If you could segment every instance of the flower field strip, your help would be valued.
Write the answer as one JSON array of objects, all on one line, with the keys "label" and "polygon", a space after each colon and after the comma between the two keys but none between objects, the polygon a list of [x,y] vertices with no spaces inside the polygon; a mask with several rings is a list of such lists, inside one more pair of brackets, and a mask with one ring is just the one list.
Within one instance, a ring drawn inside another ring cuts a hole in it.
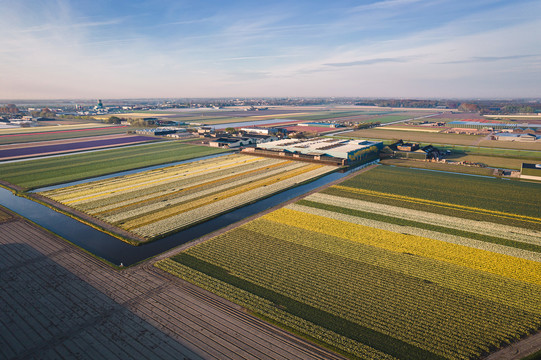
[{"label": "flower field strip", "polygon": [[398,196],[404,196],[408,198],[417,198],[447,204],[461,205],[470,208],[493,210],[499,212],[528,216],[536,218],[541,217],[541,184],[513,181],[503,181],[499,179],[479,177],[398,167],[379,166],[370,171],[344,181],[341,185],[347,187],[372,191],[379,193],[391,193]]},{"label": "flower field strip", "polygon": [[[272,169],[260,168],[260,170],[245,177],[230,178],[231,171],[224,174],[213,172],[194,177],[184,177],[177,181],[149,188],[143,188],[136,192],[123,193],[106,198],[97,200],[89,203],[79,204],[79,208],[84,209],[93,214],[111,216],[119,213],[149,206],[155,206],[156,203],[163,201],[169,204],[174,204],[222,190],[235,185],[239,185],[251,181],[256,178],[261,177],[261,173],[266,171],[268,176],[285,170],[282,168],[290,168],[294,166],[285,164],[281,169]],[[214,176],[215,180],[211,180]],[[178,194],[182,194],[182,198]]]},{"label": "flower field strip", "polygon": [[196,201],[206,198],[219,196],[224,192],[236,187],[242,186],[257,180],[297,168],[299,164],[291,164],[291,165],[269,171],[261,171],[251,176],[245,177],[241,175],[234,179],[228,179],[228,181],[223,181],[219,184],[213,182],[202,184],[201,187],[192,187],[187,189],[186,192],[179,191],[175,191],[171,197],[160,199],[154,201],[137,204],[117,210],[112,211],[95,213],[90,211],[88,213],[94,215],[112,223],[123,223],[127,221],[133,220],[141,216],[148,216],[163,210],[165,207],[176,206],[180,206],[184,204],[192,204]]},{"label": "flower field strip", "polygon": [[254,312],[297,332],[309,337],[317,342],[326,344],[333,349],[340,351],[347,354],[352,354],[361,359],[369,360],[373,359],[392,360],[397,359],[391,356],[331,331],[322,326],[319,326],[306,320],[288,313],[280,309],[268,300],[258,296],[186,266],[168,258],[158,262],[154,265],[161,269],[207,290],[213,292]]},{"label": "flower field strip", "polygon": [[[400,223],[401,219],[395,219],[398,221],[384,221],[389,219],[383,219],[379,220],[371,218],[379,216],[368,216],[369,218],[363,216],[359,216],[358,211],[321,204],[301,201],[285,208],[293,210],[337,220],[347,222],[358,225],[399,233],[405,235],[411,235],[445,242],[506,255],[533,261],[541,262],[541,249],[533,248],[539,252],[501,245],[493,242],[498,239],[488,238],[491,242],[479,240],[438,231],[445,229],[429,230],[425,229],[421,226],[418,227],[405,224],[396,224],[396,222]],[[534,247],[534,245],[522,244],[526,247]],[[499,239],[504,243],[504,239]],[[421,224],[412,224],[415,225],[423,225]]]},{"label": "flower field strip", "polygon": [[344,191],[353,193],[366,194],[373,196],[392,199],[396,199],[417,204],[434,206],[463,211],[480,214],[486,214],[499,217],[506,219],[518,219],[522,221],[527,221],[536,224],[541,224],[541,218],[502,212],[498,211],[472,207],[454,204],[428,200],[420,198],[407,197],[407,196],[379,192],[368,190],[349,187],[339,185],[335,185],[335,188]]},{"label": "flower field strip", "polygon": [[[152,181],[159,179],[164,179],[173,181],[183,178],[190,173],[198,175],[198,171],[205,170],[209,171],[218,170],[221,166],[235,164],[248,161],[248,159],[242,159],[232,158],[231,155],[225,155],[218,158],[200,160],[193,162],[159,168],[158,169],[136,172],[132,174],[95,181],[91,183],[83,183],[76,186],[57,189],[50,193],[55,195],[56,198],[64,200],[78,198],[94,194],[99,194],[108,190],[115,190],[123,186],[126,187]],[[98,186],[99,190],[95,190]]]},{"label": "flower field strip", "polygon": [[541,263],[526,260],[504,255],[421,237],[408,235],[367,227],[346,222],[300,212],[283,208],[266,215],[265,218],[288,225],[309,229],[329,235],[340,237],[393,251],[410,253],[480,270],[534,284],[541,285]]},{"label": "flower field strip", "polygon": [[128,221],[122,224],[122,227],[127,230],[131,230],[135,228],[140,227],[168,218],[168,217],[189,211],[205,205],[211,204],[230,197],[242,194],[251,190],[270,185],[279,181],[283,181],[323,167],[322,165],[306,165],[300,169],[283,174],[274,175],[270,177],[255,181],[249,184],[237,187],[215,194],[201,198],[187,204],[183,204],[169,207],[156,213],[150,214],[146,214],[142,220],[141,218]]},{"label": "flower field strip", "polygon": [[48,141],[86,137],[117,134],[125,134],[127,129],[124,127],[108,127],[106,128],[92,128],[82,131],[51,131],[39,133],[34,133],[10,135],[0,135],[0,145],[4,145],[16,143],[20,144],[25,143]]},{"label": "flower field strip", "polygon": [[[421,222],[359,210],[307,200],[301,200],[294,206],[304,206],[323,211],[330,211],[330,213],[325,213],[327,217],[335,218],[363,225],[384,229],[388,229],[392,231],[433,238],[435,239],[502,253],[520,257],[524,249],[528,254],[535,253],[539,253],[535,256],[541,255],[541,246],[537,245],[539,238],[531,238],[529,242],[525,242],[468,231],[460,230],[456,228],[451,228],[429,223]],[[307,208],[300,211],[308,212],[317,214]],[[342,218],[336,214],[342,214]],[[513,238],[515,234],[510,234]]]},{"label": "flower field strip", "polygon": [[427,283],[432,283],[477,297],[484,298],[508,306],[541,315],[541,302],[530,301],[541,297],[541,287],[539,286],[457,265],[429,258],[415,256],[405,253],[391,251],[355,242],[349,240],[279,223],[262,218],[244,225],[243,228],[265,236],[269,236],[336,255],[341,257],[387,269],[421,279]]},{"label": "flower field strip", "polygon": [[517,219],[509,219],[487,214],[473,213],[469,211],[462,211],[457,208],[452,209],[445,207],[434,206],[426,204],[422,205],[416,203],[372,195],[366,194],[348,192],[334,187],[330,187],[320,192],[323,194],[339,197],[365,201],[385,205],[404,208],[410,210],[417,210],[452,217],[502,225],[525,229],[538,232],[541,231],[541,225],[534,223]]},{"label": "flower field strip", "polygon": [[79,141],[63,144],[47,145],[35,146],[12,149],[4,149],[0,148],[0,160],[18,159],[23,158],[71,152],[96,149],[119,146],[141,143],[153,141],[157,141],[159,139],[142,136],[126,135],[128,136],[117,137],[105,136],[105,138],[86,141]]},{"label": "flower field strip", "polygon": [[468,229],[468,233],[479,234],[536,245],[541,245],[541,231],[537,231],[494,223],[471,220],[411,209],[355,199],[336,196],[320,193],[316,193],[304,198],[307,201],[349,209],[363,212],[358,216],[382,215],[376,219],[395,218],[412,221],[409,223],[405,222],[404,224],[419,223],[434,225],[457,230]]},{"label": "flower field strip", "polygon": [[[445,359],[437,355],[376,331],[317,308],[291,298],[287,296],[229,273],[227,270],[187,254],[180,254],[175,260],[197,271],[232,285],[238,288],[263,298],[275,304],[279,307],[286,307],[287,311],[296,317],[307,319],[314,324],[328,329],[335,333],[349,338],[354,337],[354,341],[364,340],[365,344],[376,350],[400,359],[407,353],[409,359]],[[347,337],[344,333],[352,335]]]},{"label": "flower field strip", "polygon": [[[95,201],[90,203],[98,209],[89,213],[102,215],[106,213],[109,215],[132,208],[135,206],[140,207],[144,204],[153,204],[159,201],[169,201],[181,194],[184,196],[196,192],[202,196],[204,190],[212,192],[217,192],[226,184],[234,181],[240,183],[249,181],[253,178],[260,175],[261,172],[273,173],[277,170],[270,170],[277,167],[282,167],[281,171],[288,164],[284,163],[268,165],[263,168],[260,167],[231,175],[226,174],[220,176],[214,173],[208,174],[204,177],[212,176],[213,180],[200,182],[202,177],[197,177],[197,179],[186,179],[182,183],[178,181],[174,183],[169,183],[166,185],[181,186],[186,186],[177,190],[176,188],[166,191],[156,189],[155,192],[147,195],[142,198],[138,196],[135,201],[132,199],[115,205],[104,207],[99,207],[100,201]],[[191,186],[190,182],[198,179],[198,182]],[[241,181],[238,177],[242,177]]]},{"label": "flower field strip", "polygon": [[226,155],[226,156],[144,172],[48,191],[41,194],[103,220],[114,225],[149,238],[165,235],[269,195],[294,185],[322,175],[334,169],[317,164],[309,164],[287,160],[266,158],[243,155]]},{"label": "flower field strip", "polygon": [[[347,259],[303,246],[288,244],[288,240],[278,240],[272,236],[240,228],[187,251],[187,255],[207,262],[203,268],[193,267],[205,273],[205,266],[216,266],[241,279],[317,309],[331,313],[325,316],[322,326],[330,325],[328,320],[338,316],[337,322],[360,322],[363,327],[374,330],[385,337],[382,344],[373,338],[380,350],[392,343],[392,336],[404,337],[410,343],[447,355],[455,351],[459,352],[453,358],[465,358],[488,349],[487,341],[497,345],[508,337],[515,338],[532,327],[538,327],[541,323],[541,317],[516,309],[444,289],[438,290],[432,283]],[[288,311],[299,310],[287,300],[269,297],[276,305]],[[404,352],[392,355],[412,358],[412,353]],[[432,330],[431,336],[427,338],[424,333],[428,327]],[[310,321],[314,314],[300,314]],[[361,332],[356,332],[346,334],[353,337]],[[186,259],[173,258],[184,264]],[[219,275],[219,279],[227,281],[226,277]],[[267,294],[255,293],[269,299]],[[447,325],[441,326],[442,320]]]},{"label": "flower field strip", "polygon": [[31,189],[113,173],[121,171],[168,163],[203,156],[226,152],[222,149],[212,148],[204,146],[183,144],[178,142],[168,141],[133,147],[128,147],[81,154],[76,154],[19,162],[0,164],[0,178],[10,183],[15,184],[27,189]]},{"label": "flower field strip", "polygon": [[[515,338],[530,327],[538,326],[541,320],[538,316],[534,322],[531,313],[511,310],[509,314],[493,318],[500,311],[508,311],[507,307],[470,297],[431,285],[427,285],[418,279],[409,279],[398,274],[375,268],[309,249],[289,246],[270,237],[266,238],[257,233],[243,235],[251,239],[257,239],[262,244],[254,258],[246,264],[243,260],[250,251],[243,251],[235,245],[235,251],[242,253],[235,256],[235,262],[219,265],[225,270],[248,281],[262,286],[349,321],[355,322],[385,335],[398,338],[430,351],[442,354],[454,351],[453,346],[464,337],[479,345],[469,346],[472,351],[488,340],[485,327],[494,328],[488,337],[493,336],[494,345],[499,344],[500,338]],[[447,327],[431,334],[430,344],[423,339],[426,329],[431,329],[446,320]],[[216,260],[217,253],[205,250],[205,259]],[[291,266],[291,254],[296,254],[298,263]],[[521,323],[530,323],[527,327],[517,324],[515,316],[519,316]],[[266,245],[265,241],[270,241],[278,251]],[[262,262],[264,266],[249,266],[255,262]],[[310,264],[318,264],[317,269],[310,268]],[[462,351],[470,344],[464,342]],[[388,303],[381,305],[382,298]],[[502,329],[510,325],[513,329]],[[441,304],[435,309],[435,302]]]},{"label": "flower field strip", "polygon": [[219,201],[213,202],[208,204],[180,214],[174,215],[165,219],[133,230],[136,233],[142,236],[149,237],[161,236],[174,231],[191,226],[223,213],[272,195],[276,193],[323,175],[336,169],[332,167],[321,167],[321,168],[284,180],[251,190]]},{"label": "flower field strip", "polygon": [[31,133],[35,134],[38,133],[48,133],[71,132],[77,132],[89,130],[103,129],[120,128],[126,129],[128,126],[104,126],[103,124],[91,123],[84,124],[78,124],[55,126],[32,127],[26,128],[4,129],[0,129],[0,137],[11,137],[24,136]]},{"label": "flower field strip", "polygon": [[[224,163],[222,160],[216,168],[209,168],[213,163],[206,162],[206,165],[200,165],[198,169],[194,169],[188,164],[184,164],[165,169],[160,171],[152,170],[149,172],[140,173],[135,175],[103,180],[86,185],[69,188],[57,192],[55,199],[60,200],[68,204],[80,203],[89,200],[93,200],[100,197],[107,197],[114,193],[130,191],[145,187],[152,187],[156,185],[174,181],[187,173],[192,176],[214,170],[222,170],[229,167],[238,166],[237,162]],[[259,160],[255,158],[253,159],[247,159],[246,162]]]}]

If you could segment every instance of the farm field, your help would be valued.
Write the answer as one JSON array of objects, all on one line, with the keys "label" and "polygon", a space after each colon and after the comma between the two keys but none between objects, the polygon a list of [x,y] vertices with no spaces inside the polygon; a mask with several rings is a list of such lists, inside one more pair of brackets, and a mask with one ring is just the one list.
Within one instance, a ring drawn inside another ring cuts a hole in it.
[{"label": "farm field", "polygon": [[457,155],[448,157],[449,161],[465,161],[485,164],[490,167],[510,169],[515,169],[519,170],[523,162],[529,162],[523,159],[517,158],[504,157],[490,156],[468,155]]},{"label": "farm field", "polygon": [[109,126],[107,127],[97,127],[67,130],[63,130],[59,127],[51,127],[53,130],[29,133],[0,134],[0,145],[19,143],[23,143],[45,141],[65,139],[105,135],[120,134],[125,134],[129,128],[125,126]]},{"label": "farm field", "polygon": [[[423,196],[434,191],[421,191],[431,184],[435,187],[447,185],[434,196],[446,199],[446,205],[455,208],[462,198],[482,188],[475,180],[504,181],[448,174],[446,181],[437,176],[418,183],[426,171],[381,166],[273,212],[189,249],[171,258],[157,262],[156,266],[241,305],[262,317],[352,358],[373,359],[476,359],[541,329],[541,303],[535,300],[541,298],[541,229],[529,229],[519,226],[437,213],[424,206],[409,208],[400,203],[391,204],[358,198],[356,190],[385,188],[387,193],[372,194],[386,199],[387,194],[402,198],[417,196],[418,201],[434,202],[434,197]],[[541,185],[524,186],[517,182],[508,182],[504,187],[495,185],[495,193],[521,201],[541,191]],[[526,204],[522,212],[510,206],[501,208],[497,216],[519,217],[540,224],[538,199]],[[489,188],[479,193],[479,198],[489,198]],[[480,199],[466,199],[470,209]],[[460,195],[456,194],[457,188],[464,189]]]},{"label": "farm field", "polygon": [[538,184],[489,178],[451,174],[397,167],[381,166],[360,176],[356,177],[323,191],[330,195],[342,196],[383,203],[415,209],[422,208],[441,214],[526,227],[537,230],[541,230],[541,221],[536,220],[541,217],[541,196],[535,196],[541,193],[541,188]]},{"label": "farm field", "polygon": [[[60,125],[52,126],[54,125],[44,126],[30,127],[20,128],[4,129],[0,129],[0,135],[19,134],[25,134],[45,132],[53,131],[70,130],[81,130],[93,128],[105,128],[109,126],[105,125],[101,123],[91,122],[93,123],[88,123],[65,125]],[[115,126],[110,124],[110,128]],[[63,121],[60,119],[59,123]]]},{"label": "farm field", "polygon": [[[465,146],[445,144],[433,144],[441,150],[451,150],[454,156],[462,156],[469,155],[506,158],[541,160],[541,151],[529,150],[511,149],[493,148],[473,146]],[[420,143],[421,146],[429,145],[429,143]]]},{"label": "farm field", "polygon": [[106,135],[100,136],[48,141],[28,143],[24,143],[5,145],[0,145],[0,160],[7,160],[49,155],[104,148],[135,144],[159,140],[158,138],[135,135],[116,134],[112,135]]},{"label": "farm field", "polygon": [[217,158],[209,159],[113,178],[42,192],[40,194],[118,227],[136,234],[149,240],[161,237],[199,223],[223,213],[323,175],[336,169],[335,167],[285,160],[264,158],[245,155],[227,155]]},{"label": "farm field", "polygon": [[[456,165],[445,163],[437,163],[420,161],[401,159],[385,159],[379,163],[386,165],[408,167],[426,169],[432,170],[445,171],[468,174],[486,176],[493,176],[493,169],[489,168],[472,167],[460,165]],[[456,159],[451,159],[454,161],[460,161],[462,160]],[[469,161],[474,161],[472,160],[466,160]]]},{"label": "farm field", "polygon": [[430,144],[448,144],[495,148],[523,150],[530,150],[541,151],[541,142],[518,142],[510,141],[482,140],[486,136],[474,135],[439,133],[415,131],[395,130],[388,130],[384,127],[369,129],[363,129],[348,133],[348,136],[371,139],[392,140],[400,140],[418,142]]},{"label": "farm field", "polygon": [[165,141],[145,145],[78,154],[66,155],[55,157],[0,164],[0,179],[21,188],[27,190],[89,178],[133,169],[185,160],[198,157],[226,152],[226,150],[197,145],[190,145],[175,141]]},{"label": "farm field", "polygon": [[506,141],[490,140],[482,140],[479,144],[479,146],[486,147],[505,148],[523,150],[534,150],[541,151],[541,141],[529,142]]}]

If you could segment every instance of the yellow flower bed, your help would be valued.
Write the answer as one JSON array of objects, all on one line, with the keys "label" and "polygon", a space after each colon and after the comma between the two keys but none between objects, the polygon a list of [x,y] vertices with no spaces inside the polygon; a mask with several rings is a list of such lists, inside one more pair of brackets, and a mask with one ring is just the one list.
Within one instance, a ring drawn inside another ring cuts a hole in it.
[{"label": "yellow flower bed", "polygon": [[403,252],[435,259],[507,277],[534,284],[541,285],[541,263],[490,252],[417,236],[407,235],[331,219],[284,208],[263,216],[265,218],[280,223],[326,234],[397,252]]},{"label": "yellow flower bed", "polygon": [[[193,176],[212,171],[221,170],[232,167],[238,166],[238,163],[231,163],[209,168],[209,165],[196,167],[192,167],[172,168],[166,172],[164,177],[164,171],[154,174],[147,174],[143,182],[138,176],[134,178],[128,177],[121,184],[115,183],[105,186],[98,186],[82,192],[75,192],[61,196],[54,197],[55,200],[63,202],[65,204],[73,204],[101,197],[106,197],[114,193],[122,191],[130,191],[176,180],[184,173],[190,176]],[[264,158],[252,158],[243,162],[253,162],[262,160]]]},{"label": "yellow flower bed", "polygon": [[[257,168],[240,173],[236,173],[225,177],[220,177],[216,179],[186,187],[177,191],[169,192],[150,198],[149,198],[113,208],[108,208],[107,210],[94,212],[91,214],[98,215],[105,212],[109,212],[114,211],[131,206],[144,203],[150,200],[157,200],[155,199],[170,197],[176,195],[180,195],[181,193],[189,191],[206,186],[242,177],[261,171],[261,168]],[[286,165],[292,163],[292,161],[287,161],[265,166],[267,170],[272,168],[281,167]]]},{"label": "yellow flower bed", "polygon": [[298,170],[288,172],[285,174],[280,174],[245,185],[228,190],[223,192],[218,195],[215,194],[201,198],[191,202],[182,204],[168,208],[162,211],[149,215],[145,215],[144,220],[137,218],[126,222],[121,226],[127,230],[129,230],[144,226],[187,211],[237,195],[244,193],[251,190],[272,184],[276,182],[285,180],[323,167],[323,165],[308,165]]}]

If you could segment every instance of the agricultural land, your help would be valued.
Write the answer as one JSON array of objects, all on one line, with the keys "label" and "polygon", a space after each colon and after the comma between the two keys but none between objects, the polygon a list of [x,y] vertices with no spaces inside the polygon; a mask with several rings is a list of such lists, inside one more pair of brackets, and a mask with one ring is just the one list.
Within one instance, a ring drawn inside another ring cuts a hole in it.
[{"label": "agricultural land", "polygon": [[[90,126],[91,127],[66,128],[67,125],[60,127],[59,126],[53,127],[53,126],[33,128],[27,128],[11,129],[8,133],[6,129],[0,130],[0,145],[16,143],[23,143],[44,141],[65,139],[87,137],[117,134],[125,134],[127,130],[127,126],[105,126],[101,125],[100,127]],[[29,129],[33,129],[30,133]]]},{"label": "agricultural land", "polygon": [[31,160],[20,162],[0,163],[0,179],[21,189],[27,190],[89,178],[117,172],[173,162],[209,155],[226,152],[226,150],[196,145],[189,145],[174,141],[169,141],[145,145],[92,152]]},{"label": "agricultural land", "polygon": [[0,271],[1,279],[0,294],[2,313],[0,320],[0,359],[40,358],[47,359],[189,359],[194,360],[213,359],[312,360],[339,360],[343,358],[301,339],[297,338],[250,315],[234,304],[146,265],[122,269],[114,269],[51,233],[0,207]]},{"label": "agricultural land", "polygon": [[530,183],[394,167],[379,166],[371,170],[275,211],[160,262],[156,266],[241,305],[255,314],[352,358],[375,359],[477,359],[541,329],[541,258],[541,184]]},{"label": "agricultural land", "polygon": [[46,156],[50,155],[107,148],[138,144],[158,140],[155,138],[135,135],[117,134],[112,135],[105,135],[89,137],[35,142],[30,142],[5,145],[0,145],[0,161],[42,156]]},{"label": "agricultural land", "polygon": [[285,160],[264,158],[247,155],[228,155],[220,157],[204,160],[97,181],[41,192],[41,195],[148,239],[155,239],[204,221],[218,215],[334,171],[336,167]]}]

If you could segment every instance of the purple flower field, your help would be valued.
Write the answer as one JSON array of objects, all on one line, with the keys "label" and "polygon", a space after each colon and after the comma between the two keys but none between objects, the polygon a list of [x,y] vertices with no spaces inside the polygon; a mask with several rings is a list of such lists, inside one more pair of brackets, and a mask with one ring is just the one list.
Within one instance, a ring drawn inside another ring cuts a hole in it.
[{"label": "purple flower field", "polygon": [[126,136],[124,135],[121,137],[116,136],[112,138],[108,136],[106,139],[97,139],[85,141],[76,141],[65,143],[57,143],[48,145],[32,146],[19,147],[15,148],[0,149],[0,160],[38,156],[50,154],[65,153],[84,150],[112,147],[150,141],[155,140],[155,138],[143,136]]}]

